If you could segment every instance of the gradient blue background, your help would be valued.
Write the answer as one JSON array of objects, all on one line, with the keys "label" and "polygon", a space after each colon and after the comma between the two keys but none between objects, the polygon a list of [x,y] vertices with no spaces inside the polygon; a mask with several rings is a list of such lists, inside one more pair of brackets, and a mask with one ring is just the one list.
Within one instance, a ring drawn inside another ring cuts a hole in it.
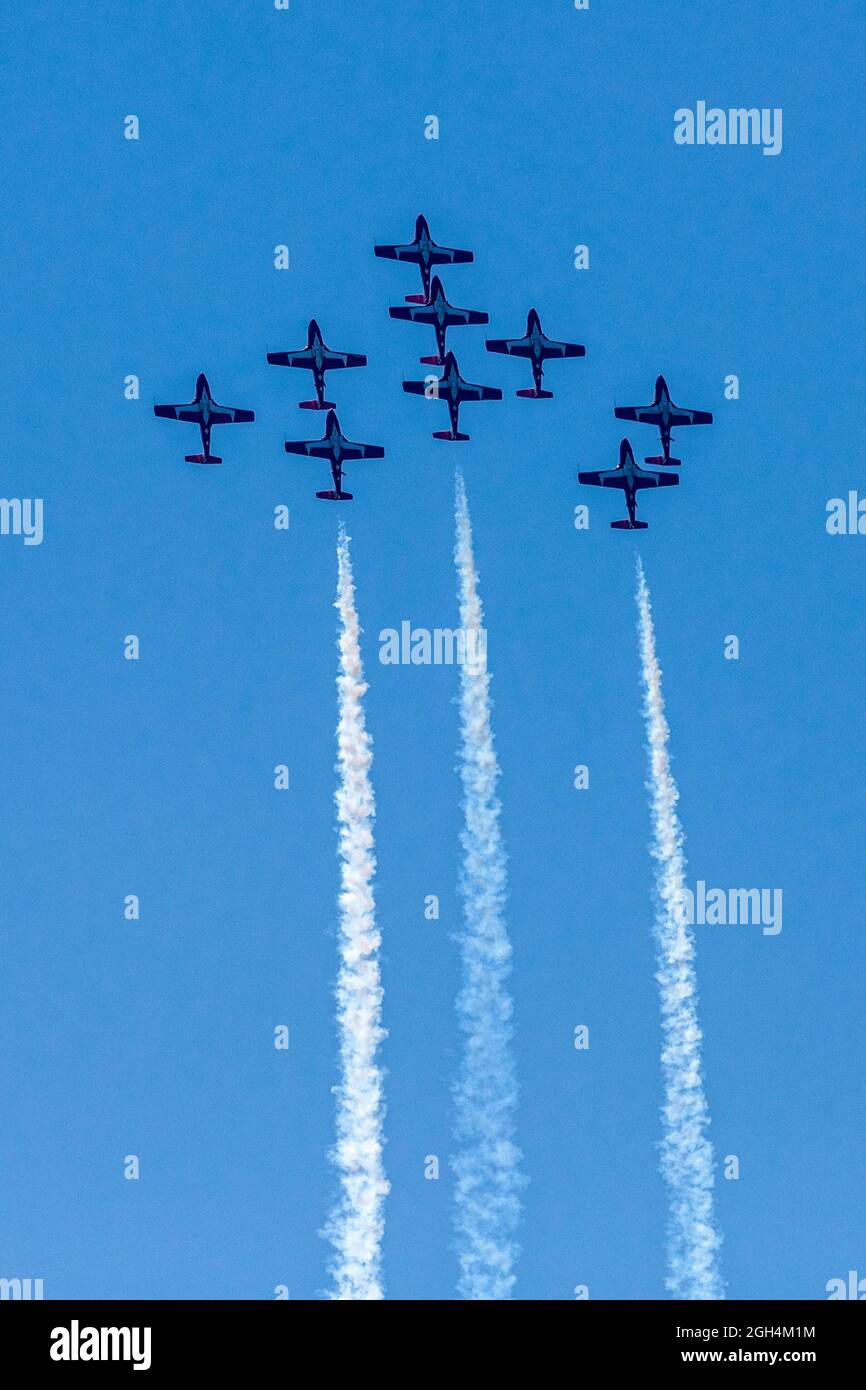
[{"label": "gradient blue background", "polygon": [[[706,1077],[717,1155],[739,1154],[742,1178],[717,1187],[725,1273],[732,1298],[824,1298],[826,1280],[866,1266],[863,1202],[864,538],[826,535],[825,502],[866,482],[857,442],[864,383],[862,262],[863,8],[718,1],[684,5],[459,0],[268,4],[90,4],[85,15],[37,0],[5,24],[2,427],[4,495],[45,497],[44,545],[0,537],[3,604],[0,939],[0,1275],[44,1278],[46,1297],[270,1298],[280,1282],[298,1299],[321,1295],[329,1248],[317,1233],[332,1201],[335,931],[335,536],[338,514],[349,519],[371,692],[388,1067],[386,1280],[392,1298],[453,1298],[448,1095],[458,1056],[454,1018],[459,812],[455,670],[380,666],[380,628],[454,625],[453,463],[464,465],[488,624],[510,879],[521,1141],[529,1177],[518,1290],[527,1299],[663,1297],[666,1196],[658,1173],[659,1035],[633,586],[634,536],[609,531],[617,499],[576,487],[577,469],[612,466],[622,430],[612,404],[646,401],[661,370],[679,402],[716,411],[714,428],[681,432],[682,487],[647,501],[641,547],[653,596],[692,881],[783,888],[784,928],[776,939],[748,927],[698,929]],[[527,368],[483,352],[484,328],[451,331],[466,376],[505,388],[503,404],[465,407],[469,446],[433,442],[441,410],[400,392],[433,332],[387,319],[417,273],[373,258],[373,241],[406,241],[421,210],[439,241],[475,249],[476,263],[443,274],[451,301],[491,312],[491,334],[518,334],[533,303],[550,334],[587,343],[586,361],[550,365],[553,402],[515,400]],[[313,435],[322,418],[295,409],[311,378],[266,366],[265,351],[299,346],[313,314],[333,347],[369,353],[369,368],[328,378],[349,436],[386,444],[387,458],[348,473],[357,501],[340,513],[314,500],[328,470],[283,454],[283,438]],[[672,112],[697,102],[784,108],[784,152],[676,147]],[[188,468],[197,432],[152,418],[154,400],[187,400],[202,368],[220,401],[256,408],[256,425],[214,433],[222,469]],[[125,894],[141,895],[141,922],[123,921]],[[651,430],[632,427],[636,454],[654,453]],[[576,502],[591,503],[590,532],[573,529]],[[423,1181],[424,1155],[440,1155],[442,1180]],[[590,791],[572,789],[574,764],[590,764]],[[123,1181],[125,1154],[140,1155],[141,1181]],[[575,1024],[590,1024],[591,1050],[573,1050]],[[125,374],[141,376],[141,401],[123,399]],[[288,1055],[271,1045],[277,1023],[292,1029]],[[291,791],[272,789],[278,762],[290,764]],[[141,638],[138,664],[121,656],[126,633]],[[727,633],[740,636],[740,662],[722,660]],[[741,377],[740,401],[723,400],[725,374]],[[272,529],[277,504],[291,506],[290,532]],[[423,920],[428,893],[441,895],[441,921]],[[574,271],[573,246],[586,242],[592,268]],[[292,269],[273,269],[273,246],[286,242]],[[138,143],[122,138],[128,112],[142,121]],[[422,138],[428,113],[441,118],[439,142]]]}]

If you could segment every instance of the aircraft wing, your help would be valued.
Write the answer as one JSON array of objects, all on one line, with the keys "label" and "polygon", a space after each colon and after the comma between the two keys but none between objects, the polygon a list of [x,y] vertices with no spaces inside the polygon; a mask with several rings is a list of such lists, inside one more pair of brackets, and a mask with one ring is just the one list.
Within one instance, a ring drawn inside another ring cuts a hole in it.
[{"label": "aircraft wing", "polygon": [[286,452],[299,455],[327,459],[331,459],[331,451],[328,439],[305,441],[286,441],[284,447]]},{"label": "aircraft wing", "polygon": [[461,382],[458,399],[462,401],[502,400],[502,391],[498,388],[479,385],[466,382]]},{"label": "aircraft wing", "polygon": [[652,404],[647,406],[629,407],[616,407],[614,412],[615,418],[654,425],[661,424],[662,414]]},{"label": "aircraft wing", "polygon": [[408,244],[396,245],[374,245],[374,254],[378,257],[401,261],[418,262],[420,258],[420,253],[417,241]]},{"label": "aircraft wing", "polygon": [[340,368],[361,367],[367,365],[367,357],[363,354],[332,352],[328,351],[324,357],[322,365],[324,370],[332,370]]},{"label": "aircraft wing", "polygon": [[410,305],[393,306],[389,308],[389,315],[394,319],[404,321],[419,322],[425,324],[433,324],[436,320],[435,310],[429,305]]},{"label": "aircraft wing", "polygon": [[709,424],[713,423],[713,413],[697,410],[692,410],[681,408],[675,408],[670,416],[670,423],[672,427],[679,427],[690,425]]},{"label": "aircraft wing", "polygon": [[586,355],[586,348],[582,345],[557,341],[545,338],[542,345],[541,354],[543,358],[571,358],[582,357]]},{"label": "aircraft wing", "polygon": [[201,418],[201,410],[198,402],[177,404],[160,404],[154,406],[154,414],[159,417],[178,420],[197,424]]},{"label": "aircraft wing", "polygon": [[625,489],[626,485],[625,472],[619,469],[583,472],[578,472],[578,480],[581,484],[613,488]]},{"label": "aircraft wing", "polygon": [[480,325],[489,323],[489,316],[488,312],[462,309],[452,307],[447,310],[446,323],[450,325]]},{"label": "aircraft wing", "polygon": [[250,410],[220,405],[214,403],[210,415],[211,424],[220,424],[253,422],[255,418],[254,412]]},{"label": "aircraft wing", "polygon": [[486,340],[486,347],[489,352],[526,357],[532,357],[532,348],[527,337],[517,339]]},{"label": "aircraft wing", "polygon": [[[406,305],[389,307],[389,315],[395,319],[433,325],[436,323],[436,313],[432,305]],[[447,309],[444,322],[446,326],[485,324],[489,322],[489,315],[485,312],[461,309],[452,306]]]},{"label": "aircraft wing", "polygon": [[381,446],[351,442],[346,440],[343,447],[342,456],[347,459],[353,460],[362,459],[376,459],[385,457],[385,449]]},{"label": "aircraft wing", "polygon": [[430,258],[430,264],[461,264],[474,262],[474,253],[470,251],[440,246],[434,243],[431,247]]},{"label": "aircraft wing", "polygon": [[267,353],[267,362],[272,365],[279,365],[288,367],[311,368],[314,362],[313,354],[305,348],[294,351]]},{"label": "aircraft wing", "polygon": [[642,471],[636,473],[634,481],[635,490],[657,487],[678,485],[680,481],[678,474],[666,473],[650,473]]}]

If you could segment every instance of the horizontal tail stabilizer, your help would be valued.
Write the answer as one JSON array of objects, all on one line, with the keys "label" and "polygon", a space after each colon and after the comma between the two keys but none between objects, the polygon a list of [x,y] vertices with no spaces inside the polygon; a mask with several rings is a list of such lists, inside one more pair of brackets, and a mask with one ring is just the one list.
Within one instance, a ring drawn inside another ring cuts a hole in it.
[{"label": "horizontal tail stabilizer", "polygon": [[665,458],[662,456],[653,456],[644,458],[647,464],[658,466],[680,466],[682,461],[677,458]]},{"label": "horizontal tail stabilizer", "polygon": [[627,519],[615,521],[610,523],[611,529],[634,530],[648,529],[648,523],[637,520],[633,523]]},{"label": "horizontal tail stabilizer", "polygon": [[198,454],[185,456],[185,461],[192,463],[199,464],[217,465],[222,463],[222,458],[218,456]]},{"label": "horizontal tail stabilizer", "polygon": [[471,437],[466,433],[446,431],[438,431],[433,433],[433,438],[441,440],[452,441],[468,441]]},{"label": "horizontal tail stabilizer", "polygon": [[410,303],[424,305],[428,302],[426,298],[423,294],[411,294],[405,296],[405,302]]},{"label": "horizontal tail stabilizer", "polygon": [[343,491],[337,492],[330,489],[325,491],[318,491],[316,495],[318,499],[336,501],[353,500],[353,494]]},{"label": "horizontal tail stabilizer", "polygon": [[320,402],[316,400],[310,401],[302,401],[298,403],[299,408],[313,410],[332,410],[336,408],[334,404],[326,401]]},{"label": "horizontal tail stabilizer", "polygon": [[516,390],[517,397],[540,399],[549,399],[554,397],[554,392],[543,389],[537,390],[533,388]]},{"label": "horizontal tail stabilizer", "polygon": [[438,356],[434,355],[432,356],[423,356],[418,360],[423,364],[437,366],[444,366],[444,359]]}]

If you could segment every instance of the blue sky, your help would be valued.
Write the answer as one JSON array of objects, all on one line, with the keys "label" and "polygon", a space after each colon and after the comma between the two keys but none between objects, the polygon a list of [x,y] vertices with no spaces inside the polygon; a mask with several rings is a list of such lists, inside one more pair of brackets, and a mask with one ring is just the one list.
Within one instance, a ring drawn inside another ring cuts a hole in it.
[{"label": "blue sky", "polygon": [[[459,0],[273,5],[93,5],[58,22],[56,7],[38,0],[8,21],[3,252],[7,352],[0,384],[6,497],[44,497],[44,544],[0,536],[4,602],[0,1070],[0,1275],[44,1278],[46,1297],[268,1298],[281,1282],[299,1299],[324,1290],[335,1069],[335,509],[314,500],[328,470],[283,453],[282,439],[313,434],[320,418],[296,409],[310,378],[266,366],[265,351],[297,347],[313,314],[333,347],[368,353],[368,368],[329,379],[347,435],[385,444],[387,458],[351,470],[349,517],[370,687],[388,1067],[386,1284],[393,1299],[451,1299],[457,1274],[450,1227],[449,1088],[454,1074],[458,836],[456,671],[380,666],[377,634],[385,627],[454,625],[453,463],[464,465],[487,617],[510,880],[521,1142],[529,1175],[517,1293],[527,1299],[663,1297],[665,1194],[658,1172],[659,1030],[651,935],[651,865],[633,597],[635,536],[609,531],[617,500],[576,487],[577,469],[612,467],[622,432],[612,404],[646,401],[661,370],[678,402],[715,411],[713,428],[680,433],[681,488],[648,500],[640,545],[652,593],[692,881],[783,889],[784,929],[698,927],[706,1080],[717,1155],[738,1154],[742,1177],[717,1188],[725,1273],[732,1298],[822,1298],[827,1279],[866,1267],[863,1202],[863,599],[866,539],[826,535],[826,500],[862,486],[855,407],[864,394],[860,190],[864,40],[858,4],[793,9],[782,0],[668,5]],[[551,402],[516,400],[522,366],[483,352],[484,328],[451,331],[466,376],[504,388],[503,403],[466,407],[467,446],[432,441],[445,410],[401,393],[433,333],[387,318],[417,276],[372,256],[373,242],[406,240],[421,210],[438,240],[475,249],[477,262],[442,275],[452,302],[489,311],[494,336],[518,334],[533,303],[550,335],[587,343],[586,360],[550,366]],[[783,108],[784,150],[676,147],[673,111],[697,103]],[[202,369],[219,400],[256,409],[256,425],[215,432],[222,469],[189,468],[197,432],[153,419],[154,400],[187,400]],[[636,455],[654,452],[650,430],[632,427]],[[127,893],[141,895],[141,921],[123,921]],[[441,1156],[442,1180],[423,1181],[426,1154]],[[290,765],[291,790],[273,790],[273,766]],[[574,764],[590,765],[590,790],[572,789]],[[577,502],[591,503],[590,531],[572,526]],[[292,1029],[287,1055],[271,1046],[277,1023]],[[290,531],[273,530],[273,507],[291,507]],[[590,1051],[572,1048],[577,1023],[591,1026]],[[122,659],[127,633],[140,636],[141,660]],[[126,374],[141,376],[141,400],[124,400]],[[740,661],[722,659],[725,635],[740,637]],[[121,1176],[127,1153],[142,1162],[137,1184]],[[590,270],[573,269],[575,244],[590,246]],[[290,246],[290,270],[272,268],[276,244]],[[440,922],[423,919],[429,893],[441,896]],[[740,400],[723,399],[726,374],[740,376]],[[440,117],[440,140],[423,139],[425,115]],[[122,138],[128,113],[140,116],[140,140]]]}]

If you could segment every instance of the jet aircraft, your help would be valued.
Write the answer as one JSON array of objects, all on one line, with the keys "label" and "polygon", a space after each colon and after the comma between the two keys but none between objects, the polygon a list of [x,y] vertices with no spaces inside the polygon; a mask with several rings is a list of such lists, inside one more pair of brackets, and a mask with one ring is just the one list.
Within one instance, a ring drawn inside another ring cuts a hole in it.
[{"label": "jet aircraft", "polygon": [[671,430],[675,427],[713,423],[713,416],[710,412],[680,407],[673,403],[664,377],[660,375],[656,380],[654,400],[649,406],[616,407],[614,413],[616,418],[654,425],[659,429],[663,455],[645,458],[646,463],[668,466],[678,466],[682,460],[670,457]]},{"label": "jet aircraft", "polygon": [[193,463],[215,465],[222,463],[222,458],[210,454],[210,435],[212,426],[223,424],[254,422],[254,411],[217,404],[212,397],[206,376],[202,373],[197,377],[195,397],[191,403],[154,405],[154,414],[158,417],[194,423],[199,426],[202,444],[202,454],[185,455],[185,461]]},{"label": "jet aircraft", "polygon": [[647,529],[648,523],[636,519],[637,492],[641,489],[679,485],[679,475],[667,473],[655,473],[642,469],[635,461],[629,440],[625,438],[621,441],[619,463],[617,469],[577,473],[580,484],[620,489],[624,491],[628,515],[627,519],[617,520],[610,523],[612,529],[634,530]]},{"label": "jet aircraft", "polygon": [[268,364],[308,369],[313,372],[316,400],[299,402],[300,409],[333,410],[334,404],[324,399],[325,373],[331,370],[366,366],[367,355],[330,350],[324,342],[318,323],[313,319],[309,323],[306,347],[295,351],[266,353]]},{"label": "jet aircraft", "polygon": [[551,340],[543,332],[538,313],[532,307],[528,313],[525,337],[517,339],[487,339],[486,346],[488,351],[521,357],[530,359],[535,388],[521,389],[516,392],[517,396],[531,398],[552,398],[553,392],[542,389],[543,369],[544,361],[549,358],[574,358],[586,356],[586,348],[582,345]]},{"label": "jet aircraft", "polygon": [[436,337],[437,355],[420,357],[420,363],[439,366],[444,365],[446,353],[446,335],[448,327],[462,325],[479,325],[489,323],[489,315],[485,312],[458,308],[448,303],[439,277],[434,275],[431,286],[430,303],[419,305],[414,303],[390,308],[389,313],[393,319],[433,325]]},{"label": "jet aircraft", "polygon": [[332,408],[327,417],[325,433],[322,439],[309,441],[285,441],[285,450],[289,453],[325,459],[330,463],[334,484],[334,490],[319,491],[315,494],[319,499],[337,501],[352,500],[353,494],[342,490],[343,464],[345,460],[384,458],[384,448],[376,445],[358,443],[348,440],[342,433],[336,413]]},{"label": "jet aircraft", "polygon": [[445,359],[443,375],[430,381],[403,381],[403,391],[446,401],[449,410],[450,430],[433,432],[433,437],[441,440],[464,441],[469,440],[469,435],[459,432],[459,414],[460,404],[465,401],[502,400],[502,392],[497,388],[478,385],[467,382],[461,375],[453,352],[449,351]]},{"label": "jet aircraft", "polygon": [[428,223],[422,214],[416,219],[415,238],[411,243],[399,245],[374,245],[374,254],[379,257],[417,264],[421,274],[423,295],[405,295],[407,303],[429,304],[431,296],[431,268],[437,265],[471,263],[474,259],[474,252],[441,246],[431,240]]}]

